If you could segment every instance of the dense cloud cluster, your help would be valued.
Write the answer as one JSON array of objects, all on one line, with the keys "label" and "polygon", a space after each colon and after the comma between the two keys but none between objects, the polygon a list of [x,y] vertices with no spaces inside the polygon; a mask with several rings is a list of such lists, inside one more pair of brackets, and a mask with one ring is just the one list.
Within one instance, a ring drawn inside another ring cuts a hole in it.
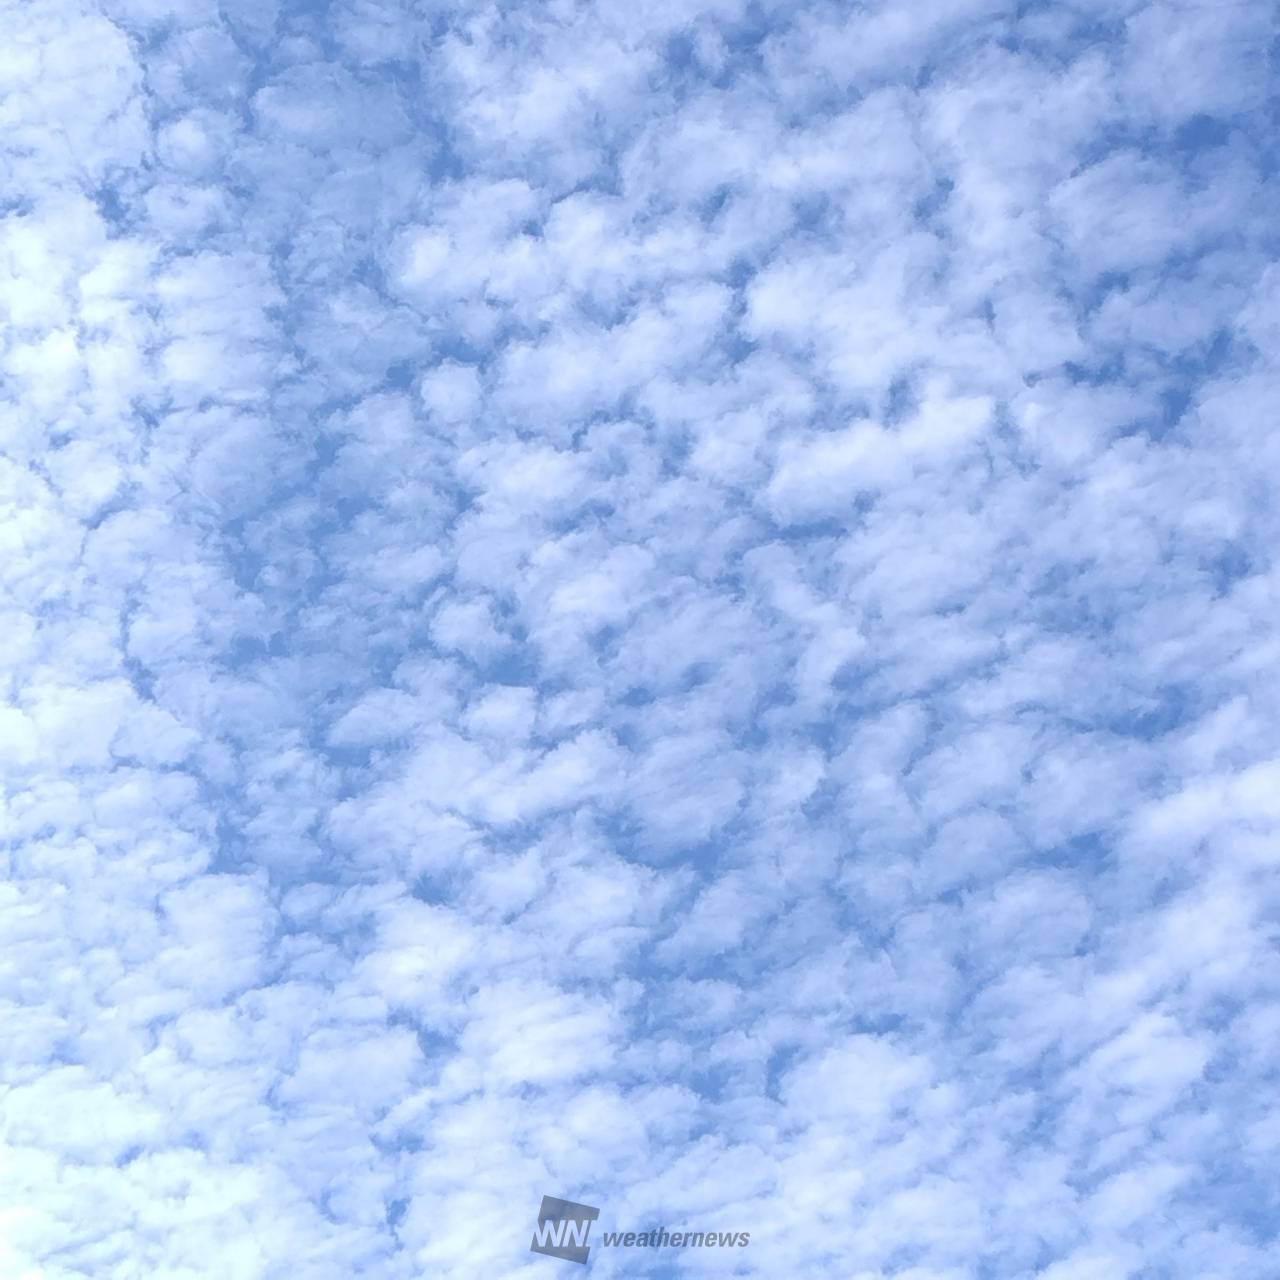
[{"label": "dense cloud cluster", "polygon": [[1264,0],[938,0],[933,4],[650,0],[4,0],[0,16],[0,768],[2,772],[0,1276],[10,1280],[541,1278],[560,1265],[527,1252],[541,1195],[581,1198],[626,1229],[750,1230],[750,1248],[592,1257],[601,1276],[715,1274],[914,1280],[1248,1280],[1273,1274],[1280,1199],[1279,1039],[1280,547],[1280,294],[1274,9]]}]

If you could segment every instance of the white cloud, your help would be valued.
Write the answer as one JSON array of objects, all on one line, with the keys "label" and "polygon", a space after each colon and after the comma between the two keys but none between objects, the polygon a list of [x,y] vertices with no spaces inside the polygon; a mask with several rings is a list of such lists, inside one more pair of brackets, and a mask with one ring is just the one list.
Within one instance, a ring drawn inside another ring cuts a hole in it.
[{"label": "white cloud", "polygon": [[[1260,4],[865,5],[535,6],[41,0],[7,7],[0,75],[0,826],[0,996],[5,1000],[4,1276],[541,1275],[527,1242],[542,1193],[580,1197],[618,1224],[751,1230],[749,1249],[663,1255],[662,1273],[887,1277],[1264,1276],[1275,1248],[1266,1191],[1274,1152],[1276,706],[1274,436],[1276,306],[1266,13]],[[620,1277],[634,1259],[593,1247],[593,1268]]]}]

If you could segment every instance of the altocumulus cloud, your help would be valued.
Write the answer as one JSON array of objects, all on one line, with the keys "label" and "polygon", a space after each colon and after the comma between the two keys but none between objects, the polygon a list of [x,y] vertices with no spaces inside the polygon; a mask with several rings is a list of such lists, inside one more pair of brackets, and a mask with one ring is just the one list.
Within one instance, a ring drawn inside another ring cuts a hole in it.
[{"label": "altocumulus cloud", "polygon": [[13,1279],[543,1277],[558,1265],[527,1251],[541,1195],[573,1196],[638,1229],[750,1230],[749,1249],[593,1255],[599,1275],[1258,1280],[1277,1274],[1280,834],[1280,503],[1280,293],[1274,8],[1262,0],[949,0],[948,4],[441,0],[6,0],[0,20],[0,760],[2,764],[0,1275]]}]

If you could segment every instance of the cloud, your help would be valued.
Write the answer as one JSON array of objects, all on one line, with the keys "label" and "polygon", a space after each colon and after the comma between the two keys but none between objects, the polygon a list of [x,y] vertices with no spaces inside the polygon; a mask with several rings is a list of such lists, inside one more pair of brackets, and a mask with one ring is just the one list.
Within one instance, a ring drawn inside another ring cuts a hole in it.
[{"label": "cloud", "polygon": [[601,1274],[907,1277],[1266,1276],[1274,1249],[1277,734],[1273,469],[1277,310],[1268,11],[1260,4],[863,5],[535,6],[41,0],[7,7],[0,75],[0,794],[5,1204],[0,1273],[32,1276],[536,1276],[527,1241],[543,1193],[599,1204],[611,1227],[751,1231],[748,1249],[592,1253]]}]

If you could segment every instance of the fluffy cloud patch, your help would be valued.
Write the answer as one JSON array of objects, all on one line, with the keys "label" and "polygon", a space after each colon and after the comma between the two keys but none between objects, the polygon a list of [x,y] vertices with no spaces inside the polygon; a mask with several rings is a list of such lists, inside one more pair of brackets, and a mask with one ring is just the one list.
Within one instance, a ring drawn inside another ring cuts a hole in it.
[{"label": "fluffy cloud patch", "polygon": [[[0,1273],[16,1277],[535,1276],[527,1242],[542,1194],[575,1196],[621,1224],[751,1231],[747,1249],[650,1251],[644,1274],[928,1278],[1265,1277],[1275,1256],[1277,807],[1275,365],[1280,296],[1267,6],[1036,4],[666,6],[44,0],[0,7],[0,825],[3,829]],[[602,1275],[633,1275],[636,1259],[596,1248]]]}]

